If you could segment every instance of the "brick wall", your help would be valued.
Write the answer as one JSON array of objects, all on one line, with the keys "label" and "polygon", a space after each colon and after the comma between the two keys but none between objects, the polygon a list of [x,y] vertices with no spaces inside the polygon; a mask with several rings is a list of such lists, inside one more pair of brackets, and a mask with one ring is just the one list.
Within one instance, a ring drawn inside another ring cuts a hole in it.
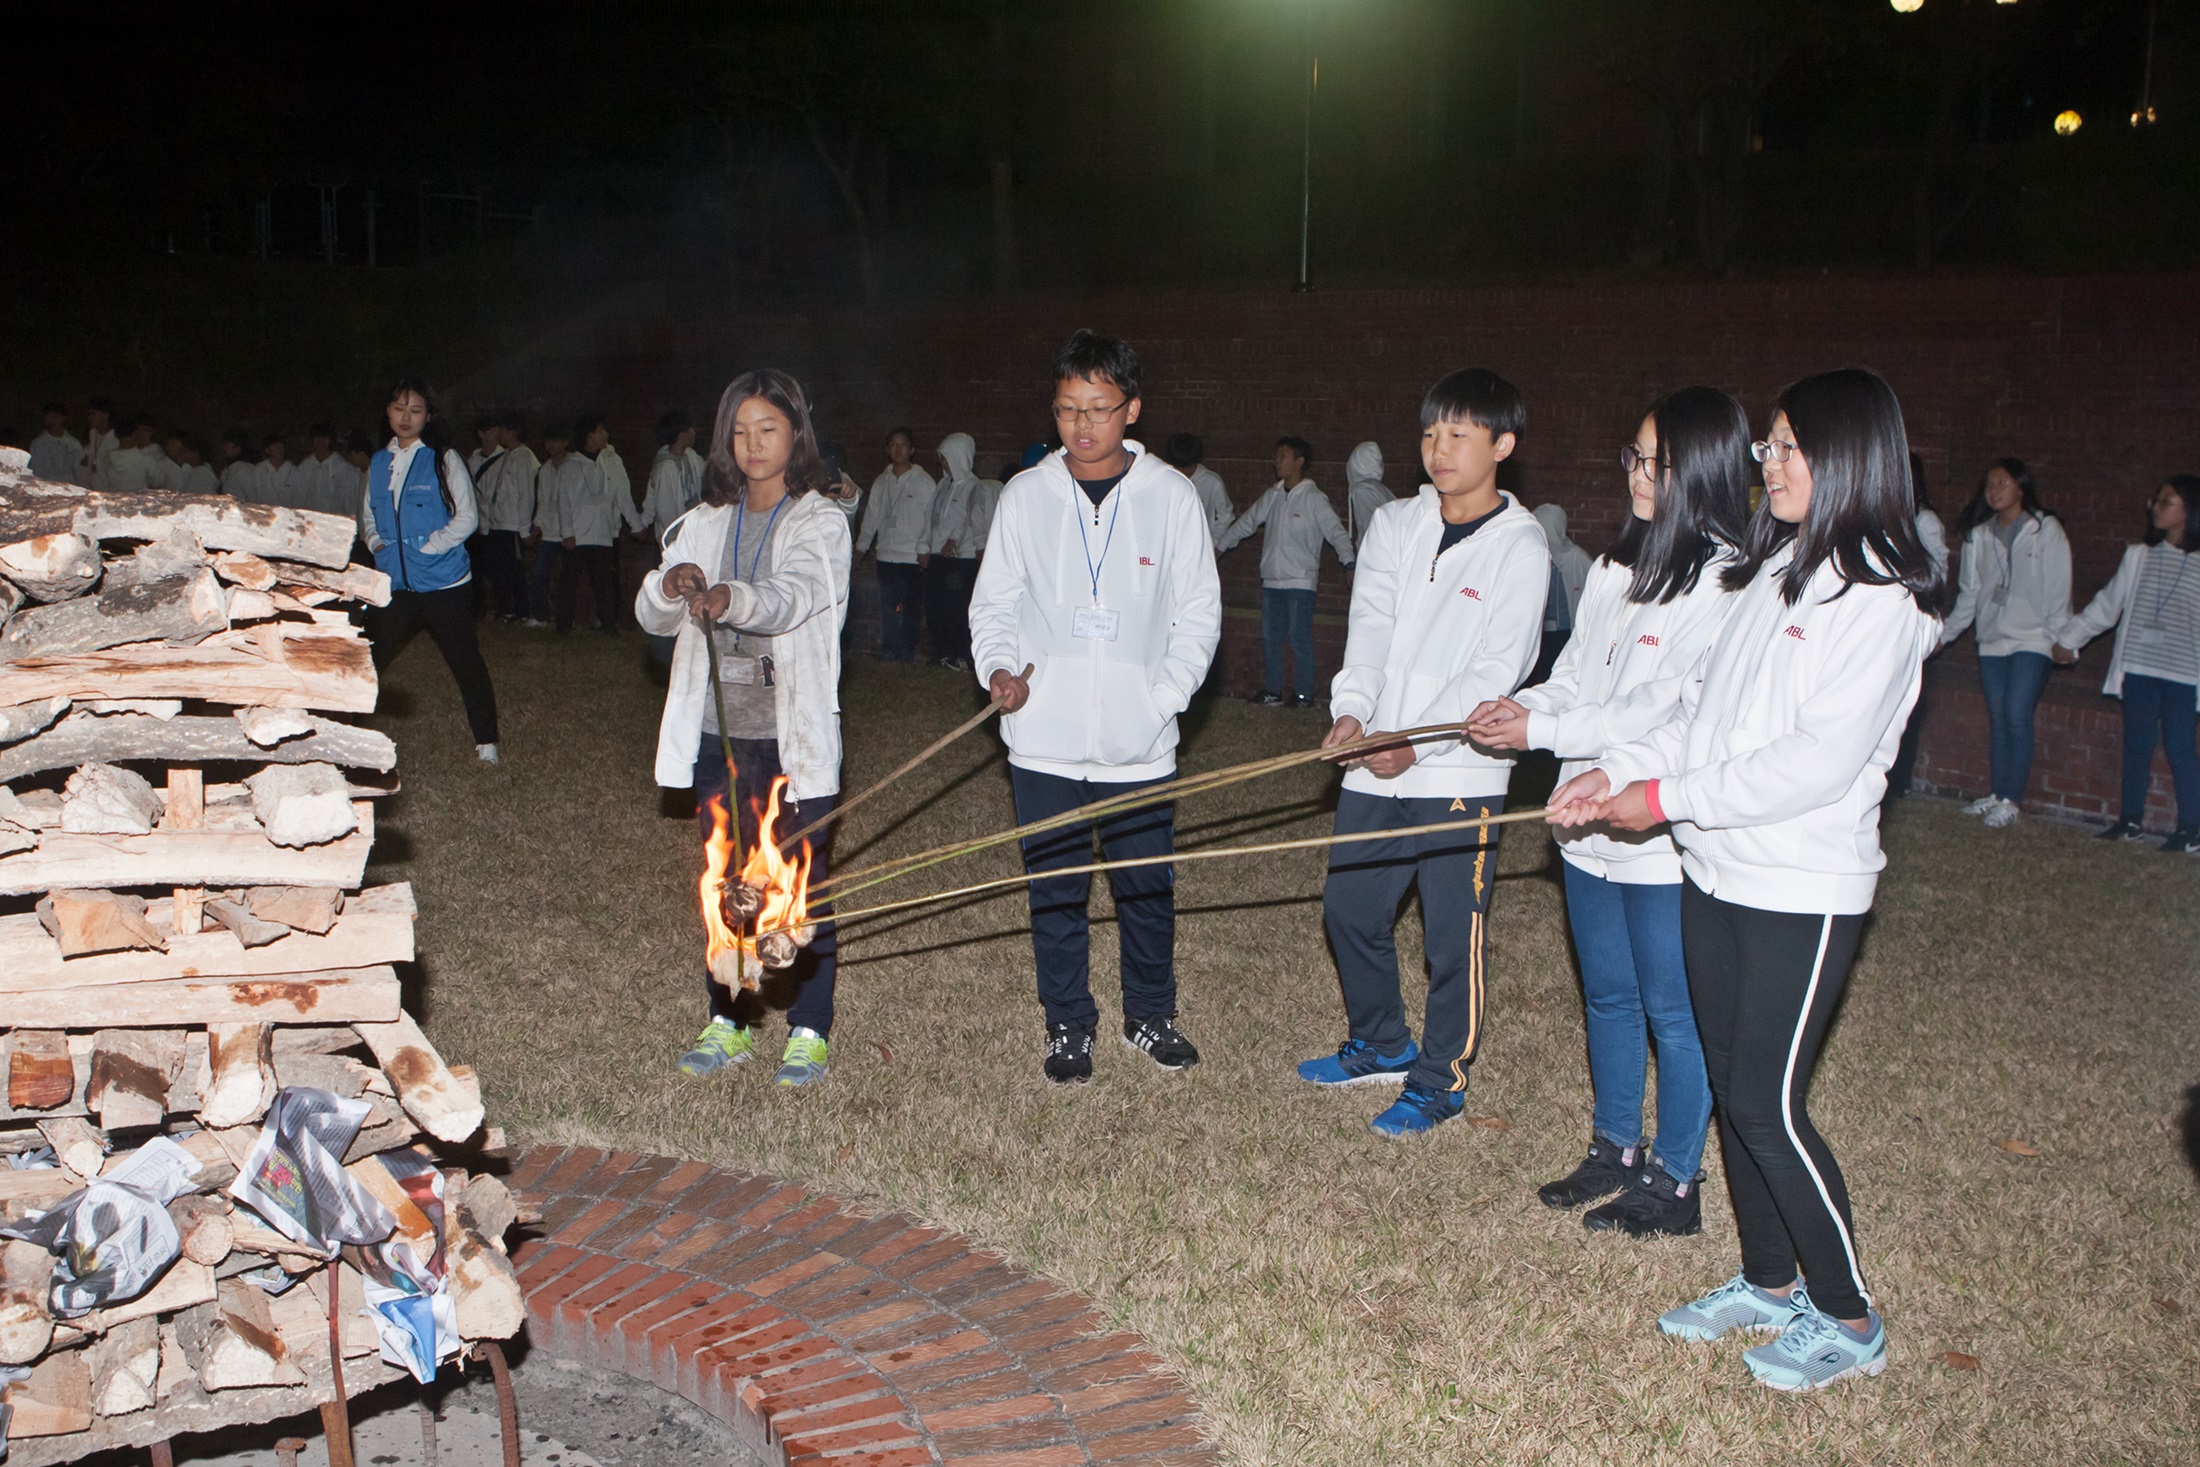
[{"label": "brick wall", "polygon": [[[1733,390],[1760,420],[1783,382],[1828,367],[1862,362],[1886,374],[1903,401],[1913,446],[1926,458],[1935,504],[1952,519],[1990,458],[2022,455],[2071,534],[2079,596],[2092,594],[2141,527],[2142,502],[2167,472],[2200,468],[2200,277],[2162,275],[2068,278],[1831,279],[1285,293],[1201,293],[1021,298],[986,308],[750,317],[695,313],[583,334],[521,359],[478,391],[512,401],[600,401],[637,445],[663,407],[681,403],[707,420],[721,385],[745,366],[780,364],[811,382],[826,428],[846,442],[862,476],[876,472],[887,427],[907,422],[925,445],[957,429],[975,435],[984,471],[1048,432],[1046,368],[1063,337],[1083,324],[1122,333],[1138,347],[1148,376],[1140,437],[1155,443],[1178,428],[1198,432],[1242,508],[1267,484],[1274,437],[1296,432],[1316,446],[1316,478],[1342,503],[1342,459],[1359,440],[1381,444],[1394,488],[1418,483],[1416,406],[1428,382],[1459,364],[1491,365],[1521,385],[1531,416],[1519,458],[1525,497],[1566,507],[1577,539],[1594,550],[1616,529],[1623,499],[1616,452],[1658,392],[1697,381]],[[2098,693],[2103,645],[2081,670],[2057,674],[2043,710],[2032,803],[2091,816],[2115,801],[2117,707]],[[1959,661],[1937,668],[1922,780],[1965,794],[1984,788],[1984,726],[1974,670]],[[1224,675],[1235,692],[1259,676],[1257,542],[1226,559]],[[1325,573],[1317,632],[1326,674],[1334,665],[1348,583],[1332,564]]]}]

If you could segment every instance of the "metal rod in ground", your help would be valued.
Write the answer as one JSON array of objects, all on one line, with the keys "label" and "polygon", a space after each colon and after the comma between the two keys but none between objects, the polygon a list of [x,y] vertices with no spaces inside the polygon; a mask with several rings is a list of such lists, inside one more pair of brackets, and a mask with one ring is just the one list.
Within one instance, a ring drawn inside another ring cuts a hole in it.
[{"label": "metal rod in ground", "polygon": [[173,1457],[171,1441],[164,1439],[150,1444],[148,1451],[151,1467],[173,1467]]},{"label": "metal rod in ground", "polygon": [[[745,864],[739,830],[739,782],[729,733],[717,650],[711,625],[698,613],[694,618],[702,629],[707,657],[707,671],[711,683],[719,728],[719,737],[728,780],[727,810],[731,855],[726,874],[729,881],[738,881]],[[745,966],[746,948],[737,941],[735,945],[736,987],[745,989]]]},{"label": "metal rod in ground", "polygon": [[328,1266],[328,1332],[333,1393],[333,1400],[321,1405],[320,1412],[328,1448],[329,1467],[355,1467],[346,1389],[344,1381],[340,1327],[341,1313],[340,1261],[332,1258]]},{"label": "metal rod in ground", "polygon": [[507,1361],[499,1342],[495,1340],[482,1340],[479,1347],[489,1360],[496,1389],[504,1467],[522,1467],[520,1432],[517,1405]]},{"label": "metal rod in ground", "polygon": [[[1093,874],[1142,867],[1291,851],[1441,833],[1544,819],[1548,809],[1540,808],[1403,828],[1332,835],[1250,845],[1198,849],[1165,855],[1103,862],[1039,871],[977,883],[947,891],[833,914],[830,920],[837,926],[854,920],[1026,885],[1051,878]],[[799,921],[756,934],[794,930],[814,919]]]},{"label": "metal rod in ground", "polygon": [[[916,769],[961,738],[978,728],[1000,711],[1003,701],[996,697],[982,710],[866,789],[806,826],[776,841],[782,852],[787,852],[803,839],[826,826],[842,818]],[[1020,676],[1028,681],[1035,669],[1035,664],[1027,664]]]}]

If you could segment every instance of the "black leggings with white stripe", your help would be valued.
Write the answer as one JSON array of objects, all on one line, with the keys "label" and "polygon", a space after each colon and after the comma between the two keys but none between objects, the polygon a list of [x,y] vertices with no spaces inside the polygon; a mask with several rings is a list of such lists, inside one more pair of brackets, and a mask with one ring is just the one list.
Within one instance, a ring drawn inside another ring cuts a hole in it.
[{"label": "black leggings with white stripe", "polygon": [[1691,995],[1720,1126],[1726,1172],[1740,1239],[1744,1277],[1761,1288],[1778,1289],[1797,1279],[1798,1263],[1814,1306],[1837,1319],[1862,1319],[1868,1306],[1847,1189],[1836,1160],[1808,1116],[1806,1103],[1813,1070],[1858,947],[1864,917],[1782,913],[1743,906],[1712,897],[1688,880],[1683,891],[1683,938]]}]

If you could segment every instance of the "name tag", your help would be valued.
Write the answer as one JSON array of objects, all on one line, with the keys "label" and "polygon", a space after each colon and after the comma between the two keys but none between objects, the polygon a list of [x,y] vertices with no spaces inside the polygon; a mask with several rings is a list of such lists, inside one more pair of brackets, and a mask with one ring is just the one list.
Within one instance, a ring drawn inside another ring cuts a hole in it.
[{"label": "name tag", "polygon": [[1098,607],[1081,607],[1073,610],[1072,635],[1078,638],[1109,642],[1117,640],[1120,627],[1120,613]]},{"label": "name tag", "polygon": [[722,656],[719,663],[719,675],[721,684],[748,686],[757,685],[761,680],[759,659]]}]

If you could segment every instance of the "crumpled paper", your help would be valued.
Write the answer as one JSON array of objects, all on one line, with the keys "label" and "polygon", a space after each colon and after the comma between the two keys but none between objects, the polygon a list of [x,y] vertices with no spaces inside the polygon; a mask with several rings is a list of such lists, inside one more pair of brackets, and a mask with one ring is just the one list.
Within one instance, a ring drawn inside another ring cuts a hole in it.
[{"label": "crumpled paper", "polygon": [[147,1142],[103,1177],[64,1198],[34,1218],[0,1229],[0,1234],[39,1244],[58,1257],[48,1301],[55,1318],[76,1319],[99,1307],[132,1299],[156,1282],[180,1253],[180,1236],[165,1210],[166,1203],[193,1190],[200,1164],[175,1142],[164,1137]]}]

